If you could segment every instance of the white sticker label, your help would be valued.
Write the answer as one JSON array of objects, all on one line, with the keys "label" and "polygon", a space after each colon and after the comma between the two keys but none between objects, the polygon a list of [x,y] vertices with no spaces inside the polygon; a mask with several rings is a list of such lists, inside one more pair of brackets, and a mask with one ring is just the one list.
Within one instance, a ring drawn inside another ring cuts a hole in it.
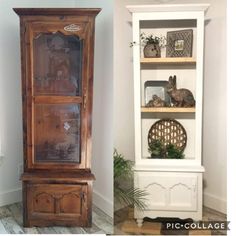
[{"label": "white sticker label", "polygon": [[66,31],[75,32],[81,30],[81,27],[80,26],[75,24],[70,24],[72,25],[65,26],[64,29]]}]

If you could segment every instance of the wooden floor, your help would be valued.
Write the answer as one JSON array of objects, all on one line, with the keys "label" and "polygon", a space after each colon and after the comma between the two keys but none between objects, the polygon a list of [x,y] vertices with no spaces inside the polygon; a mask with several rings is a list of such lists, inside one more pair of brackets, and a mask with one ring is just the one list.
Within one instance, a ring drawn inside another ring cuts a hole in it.
[{"label": "wooden floor", "polygon": [[[93,221],[92,228],[68,227],[42,227],[24,228],[22,225],[23,220],[22,217],[22,203],[16,203],[11,205],[0,207],[0,234],[113,234],[126,235],[137,234],[141,235],[148,234],[162,235],[161,232],[161,223],[153,222],[144,222],[144,226],[140,229],[137,226],[133,218],[133,212],[128,208],[115,212],[115,221],[114,234],[113,231],[113,222],[112,218],[108,216],[97,207],[93,206]],[[203,221],[226,221],[226,215],[220,213],[215,211],[208,208],[204,208],[203,215]],[[206,231],[199,234],[202,235],[226,235],[226,232],[212,232]],[[190,233],[190,232],[186,235],[199,235],[197,231]]]},{"label": "wooden floor", "polygon": [[[144,222],[142,227],[140,229],[137,225],[134,219],[133,209],[131,208],[125,208],[118,211],[116,211],[114,215],[115,215],[114,219],[115,223],[114,230],[114,234],[125,235],[181,235],[227,235],[227,232],[218,230],[217,231],[205,230],[176,230],[171,232],[162,229],[162,225],[163,221],[159,220],[158,218],[153,220],[149,219],[145,221]],[[204,207],[203,210],[203,221],[227,221],[227,219],[226,215],[218,212],[214,210]]]},{"label": "wooden floor", "polygon": [[42,227],[24,228],[22,225],[23,221],[22,214],[23,216],[22,209],[22,203],[17,203],[5,206],[0,208],[0,234],[113,234],[113,223],[112,219],[99,209],[93,205],[92,222],[93,220],[92,228],[68,227]]}]

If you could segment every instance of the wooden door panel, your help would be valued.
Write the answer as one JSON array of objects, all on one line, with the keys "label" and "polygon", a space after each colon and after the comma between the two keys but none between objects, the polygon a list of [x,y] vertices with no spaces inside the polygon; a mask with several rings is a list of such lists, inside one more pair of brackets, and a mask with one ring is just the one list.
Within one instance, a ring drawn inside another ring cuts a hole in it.
[{"label": "wooden door panel", "polygon": [[[27,23],[26,32],[30,52],[29,58],[28,91],[28,95],[32,103],[27,109],[30,116],[33,117],[32,128],[34,132],[28,129],[28,136],[31,140],[32,145],[28,146],[28,167],[31,169],[61,169],[88,168],[90,165],[86,159],[87,155],[87,150],[88,120],[88,110],[87,105],[90,105],[88,93],[89,70],[90,66],[88,62],[89,44],[90,22],[80,22],[75,23],[66,20],[57,23],[33,22]],[[72,107],[76,107],[76,103],[78,108],[74,115],[69,113],[68,122],[66,117],[70,111]],[[57,110],[56,112],[50,112],[49,110]]]},{"label": "wooden door panel", "polygon": [[59,32],[54,33],[41,33],[33,38],[33,59],[34,63],[33,68],[33,81],[34,95],[69,96],[82,96],[82,74],[83,52],[83,40],[77,36],[73,35],[65,35]]},{"label": "wooden door panel", "polygon": [[60,212],[63,213],[70,213],[77,214],[81,215],[82,214],[83,204],[85,201],[84,197],[83,196],[82,191],[80,194],[73,192],[71,193],[65,194],[60,201]]},{"label": "wooden door panel", "polygon": [[74,104],[36,104],[34,112],[34,150],[35,162],[57,162],[81,163],[81,156],[80,152],[81,144],[81,114],[80,116],[81,109],[80,105]]},{"label": "wooden door panel", "polygon": [[87,207],[87,184],[75,185],[49,184],[31,184],[28,189],[29,202],[31,202],[29,209],[30,213],[33,217],[41,217],[50,216],[52,219],[55,215],[55,219],[60,219],[60,217],[68,216],[75,217],[86,217]]},{"label": "wooden door panel", "polygon": [[44,213],[54,213],[54,204],[55,202],[53,196],[50,194],[43,192],[44,193],[40,193],[34,197],[33,202],[33,208],[35,212]]},{"label": "wooden door panel", "polygon": [[31,24],[30,25],[33,30],[31,32],[31,36],[36,37],[37,37],[43,32],[48,33],[52,33],[56,34],[58,32],[63,34],[64,35],[76,35],[80,37],[80,38],[84,38],[86,35],[89,25],[89,20],[85,18],[83,22],[78,22],[78,18],[77,20],[68,20],[51,23],[52,22],[45,22],[39,21],[31,22]]}]

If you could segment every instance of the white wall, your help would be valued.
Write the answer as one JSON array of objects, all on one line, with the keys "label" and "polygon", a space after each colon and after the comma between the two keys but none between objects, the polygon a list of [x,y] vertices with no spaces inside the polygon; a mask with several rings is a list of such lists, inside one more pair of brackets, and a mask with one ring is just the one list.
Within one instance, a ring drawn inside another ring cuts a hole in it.
[{"label": "white wall", "polygon": [[112,157],[113,151],[113,95],[113,1],[102,0],[90,1],[79,0],[75,1],[75,7],[99,7],[103,9],[97,17],[95,51],[95,67],[94,90],[93,131],[93,151],[92,170],[96,176],[96,180],[94,184],[94,200],[98,206],[111,216],[113,216],[113,161]]},{"label": "white wall", "polygon": [[97,16],[96,23],[95,62],[94,91],[93,132],[93,153],[92,170],[96,177],[94,185],[94,203],[108,214],[112,216],[113,208],[112,204],[113,200],[113,193],[112,188],[113,184],[112,157],[113,148],[112,117],[112,107],[113,103],[112,99],[113,85],[112,77],[113,73],[113,61],[112,42],[113,38],[112,27],[113,2],[104,0],[87,1],[79,0],[42,0],[38,1],[26,0],[0,0],[1,5],[0,12],[1,19],[0,24],[0,32],[1,32],[0,45],[0,137],[2,141],[2,150],[4,157],[2,164],[0,163],[0,206],[21,200],[21,182],[19,181],[18,170],[19,166],[23,161],[22,138],[22,121],[21,98],[20,58],[19,20],[17,15],[12,10],[13,7],[99,7],[103,8],[102,12]]},{"label": "white wall", "polygon": [[170,4],[187,3],[210,3],[211,5],[205,17],[211,20],[206,22],[205,33],[205,48],[204,81],[204,101],[203,130],[203,161],[206,171],[204,175],[204,181],[205,185],[204,192],[204,204],[221,212],[226,212],[226,134],[226,18],[226,0],[220,0],[159,0],[115,0],[114,25],[114,124],[114,145],[127,159],[134,160],[134,133],[133,94],[132,51],[129,47],[129,44],[132,40],[132,35],[131,16],[125,6],[131,4],[159,4],[163,2]]},{"label": "white wall", "polygon": [[211,21],[206,25],[205,36],[205,68],[204,95],[203,138],[203,163],[206,169],[204,176],[205,181],[204,198],[204,204],[210,207],[226,213],[226,207],[227,189],[226,185],[227,179],[227,155],[226,150],[227,146],[226,131],[226,103],[227,105],[226,97],[227,93],[226,86],[226,0],[218,0],[216,1],[211,1],[211,6],[207,13],[207,17]]}]

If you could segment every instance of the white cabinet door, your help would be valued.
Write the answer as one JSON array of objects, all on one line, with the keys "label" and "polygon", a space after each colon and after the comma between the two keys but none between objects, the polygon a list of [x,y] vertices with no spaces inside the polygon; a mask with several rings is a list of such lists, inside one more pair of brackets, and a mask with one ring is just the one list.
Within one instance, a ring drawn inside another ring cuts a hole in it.
[{"label": "white cabinet door", "polygon": [[198,178],[198,174],[191,173],[165,172],[136,172],[136,187],[146,190],[149,194],[147,197],[148,210],[152,211],[156,210],[175,211],[197,211],[197,196]]}]

